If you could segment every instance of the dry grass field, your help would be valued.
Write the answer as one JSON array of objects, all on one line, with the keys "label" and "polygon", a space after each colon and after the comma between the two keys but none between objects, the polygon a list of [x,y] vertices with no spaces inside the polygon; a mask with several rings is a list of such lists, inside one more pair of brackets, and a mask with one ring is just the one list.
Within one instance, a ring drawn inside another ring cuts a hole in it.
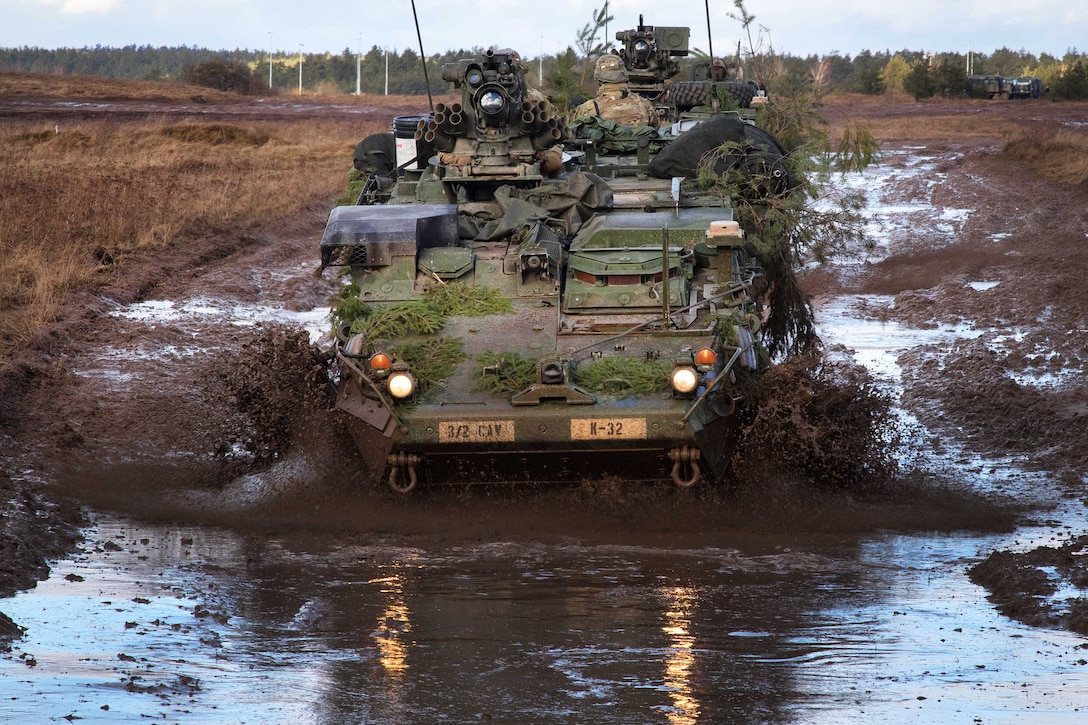
[{"label": "dry grass field", "polygon": [[[18,351],[32,345],[41,330],[64,315],[66,294],[74,290],[91,290],[125,272],[130,262],[196,241],[210,234],[242,234],[258,224],[273,225],[317,204],[329,204],[342,192],[354,144],[367,134],[387,129],[396,107],[419,104],[418,99],[336,97],[337,112],[325,112],[315,98],[291,99],[292,107],[274,114],[263,110],[251,99],[181,85],[0,73],[0,157],[4,171],[0,178],[0,368]],[[373,115],[346,112],[364,105],[390,109]],[[232,121],[225,106],[244,110]]]},{"label": "dry grass field", "polygon": [[833,137],[841,136],[843,124],[848,120],[862,121],[880,143],[952,141],[964,143],[987,138],[998,139],[1002,144],[1002,153],[1011,160],[1022,163],[1049,180],[1061,183],[1080,184],[1088,180],[1088,104],[1071,102],[1055,103],[1044,100],[995,101],[974,99],[915,102],[908,97],[890,98],[843,94],[830,96],[822,111],[830,126]]}]

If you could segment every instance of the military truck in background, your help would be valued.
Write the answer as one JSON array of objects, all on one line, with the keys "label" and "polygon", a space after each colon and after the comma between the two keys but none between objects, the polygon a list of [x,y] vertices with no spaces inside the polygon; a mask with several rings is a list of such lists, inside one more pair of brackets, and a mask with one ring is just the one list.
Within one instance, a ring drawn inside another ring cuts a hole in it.
[{"label": "military truck in background", "polygon": [[998,75],[973,75],[968,78],[967,89],[970,96],[990,99],[997,98],[1007,97],[1008,93],[1005,79]]},{"label": "military truck in background", "polygon": [[1012,99],[1037,99],[1041,97],[1044,91],[1041,78],[1036,77],[1020,77],[1006,80],[1008,97]]},{"label": "military truck in background", "polygon": [[[321,267],[339,267],[351,280],[334,311],[337,403],[372,474],[401,494],[424,482],[565,481],[612,473],[628,480],[670,480],[680,487],[726,479],[742,421],[769,360],[759,338],[765,289],[762,269],[722,192],[699,187],[692,175],[661,178],[647,172],[653,159],[677,140],[664,135],[619,153],[591,138],[576,143],[566,122],[527,88],[525,69],[512,51],[491,50],[442,68],[461,101],[435,105],[432,113],[394,121],[398,147],[411,142],[411,156],[369,179],[356,204],[332,209],[321,243]],[[670,72],[672,55],[686,52],[687,30],[641,25],[626,36],[628,58],[646,60],[643,87]]]},{"label": "military truck in background", "polygon": [[985,98],[1038,99],[1043,95],[1044,91],[1041,79],[1037,77],[1030,77],[1006,78],[999,75],[973,75],[968,78],[967,95],[979,98]]}]

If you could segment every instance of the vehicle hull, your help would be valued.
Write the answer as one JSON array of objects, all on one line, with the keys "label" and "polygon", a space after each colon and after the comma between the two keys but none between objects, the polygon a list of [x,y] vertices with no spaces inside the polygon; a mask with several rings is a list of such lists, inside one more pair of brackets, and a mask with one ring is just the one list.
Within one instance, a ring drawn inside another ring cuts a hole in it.
[{"label": "vehicle hull", "polygon": [[[373,475],[389,475],[391,470],[410,461],[420,484],[461,484],[519,482],[570,482],[609,476],[628,481],[674,481],[682,485],[695,475],[720,481],[726,474],[740,430],[737,410],[701,425],[702,416],[687,416],[695,401],[690,399],[628,397],[581,405],[548,402],[532,406],[514,406],[504,401],[491,400],[473,405],[419,405],[400,410],[383,431],[357,418],[351,418],[351,428],[362,457]],[[675,460],[678,451],[688,451],[689,460]]]}]

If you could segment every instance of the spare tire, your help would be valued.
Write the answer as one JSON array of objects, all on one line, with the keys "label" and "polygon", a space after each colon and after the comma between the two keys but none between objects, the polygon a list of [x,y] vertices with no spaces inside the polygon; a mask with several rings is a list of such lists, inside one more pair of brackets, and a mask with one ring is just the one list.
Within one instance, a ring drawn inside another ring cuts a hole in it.
[{"label": "spare tire", "polygon": [[[666,102],[681,110],[685,110],[706,104],[709,85],[709,81],[679,81],[669,85],[666,91],[665,98]],[[720,97],[727,93],[737,104],[741,108],[750,108],[754,97],[756,88],[752,82],[719,82],[716,84]]]},{"label": "spare tire", "polygon": [[354,152],[353,165],[356,170],[366,174],[375,173],[381,176],[389,176],[396,167],[396,149],[394,136],[389,133],[377,133],[366,137],[357,144]]}]

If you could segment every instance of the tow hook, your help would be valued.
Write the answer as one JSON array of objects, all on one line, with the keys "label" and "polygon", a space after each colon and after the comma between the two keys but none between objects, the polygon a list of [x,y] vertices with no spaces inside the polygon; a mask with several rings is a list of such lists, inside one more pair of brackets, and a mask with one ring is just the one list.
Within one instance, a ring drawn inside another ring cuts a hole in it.
[{"label": "tow hook", "polygon": [[422,459],[416,454],[404,452],[396,452],[388,455],[388,463],[390,470],[388,484],[391,490],[399,494],[407,494],[416,488],[418,481],[416,467]]},{"label": "tow hook", "polygon": [[689,488],[701,479],[701,471],[698,463],[701,454],[698,449],[687,446],[677,448],[668,450],[667,455],[674,463],[671,473],[672,480],[679,488]]}]

